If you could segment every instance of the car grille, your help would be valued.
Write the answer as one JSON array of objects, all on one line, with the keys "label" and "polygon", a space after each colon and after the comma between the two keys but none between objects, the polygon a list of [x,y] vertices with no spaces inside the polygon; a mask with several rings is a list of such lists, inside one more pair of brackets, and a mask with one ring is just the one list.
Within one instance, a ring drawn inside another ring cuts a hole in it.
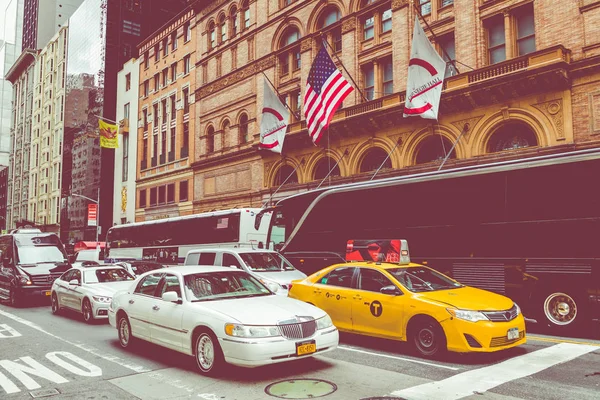
[{"label": "car grille", "polygon": [[54,280],[61,276],[62,272],[61,273],[57,273],[46,275],[35,275],[31,276],[31,280],[34,285],[40,286],[49,287],[53,284]]},{"label": "car grille", "polygon": [[287,324],[283,324],[279,325],[279,328],[281,335],[288,339],[302,339],[310,337],[316,332],[316,320],[310,320],[310,321],[295,323]]},{"label": "car grille", "polygon": [[524,338],[525,336],[525,331],[520,331],[519,334],[519,338],[517,339],[508,340],[506,336],[496,337],[492,338],[490,343],[490,347],[499,347],[508,345],[516,342]]},{"label": "car grille", "polygon": [[512,309],[501,311],[487,311],[481,312],[485,315],[493,322],[503,322],[510,321],[516,318],[518,315],[517,305],[513,305]]}]

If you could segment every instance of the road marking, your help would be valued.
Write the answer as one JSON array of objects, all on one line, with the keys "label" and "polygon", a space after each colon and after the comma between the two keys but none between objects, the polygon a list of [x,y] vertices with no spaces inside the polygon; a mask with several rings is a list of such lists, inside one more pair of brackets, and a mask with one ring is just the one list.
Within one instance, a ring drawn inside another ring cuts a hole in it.
[{"label": "road marking", "polygon": [[10,394],[20,392],[20,389],[5,375],[1,372],[0,373],[0,388],[1,388],[8,394]]},{"label": "road marking", "polygon": [[406,358],[379,353],[371,352],[345,346],[338,346],[337,348],[339,349],[356,352],[366,354],[387,358],[405,361],[425,365],[432,366],[445,369],[457,371],[460,368],[442,365],[428,362],[424,361]]},{"label": "road marking", "polygon": [[600,347],[600,343],[596,342],[579,341],[575,340],[565,339],[556,339],[549,337],[543,337],[530,335],[526,335],[528,340],[530,339],[535,341],[539,341],[555,343],[568,343],[573,344],[586,345]]},{"label": "road marking", "polygon": [[21,334],[9,326],[5,324],[0,324],[0,339],[16,337],[18,337],[22,336]]},{"label": "road marking", "polygon": [[[46,354],[46,358],[54,363],[59,366],[74,374],[81,376],[90,377],[96,377],[102,375],[102,369],[92,364],[69,352],[57,351]],[[85,368],[85,370],[78,367],[64,360],[63,358],[65,358]],[[59,356],[63,357],[62,359]]]},{"label": "road marking", "polygon": [[33,375],[47,380],[57,384],[70,382],[68,380],[28,356],[19,358],[25,363],[29,365],[28,366],[20,364],[14,361],[8,360],[0,360],[0,366],[1,366],[16,378],[29,390],[38,389],[42,387],[33,379],[28,375]]},{"label": "road marking", "polygon": [[596,346],[588,346],[566,343],[562,343],[513,358],[497,364],[461,373],[440,381],[436,381],[393,392],[391,396],[397,396],[409,400],[424,400],[435,399],[454,400],[485,392],[504,383],[529,376],[556,365],[567,362],[583,355],[597,350]]},{"label": "road marking", "polygon": [[0,314],[22,324],[38,331],[59,340],[76,347],[93,355],[114,363],[138,373],[145,372],[150,372],[151,370],[141,366],[130,363],[116,356],[108,355],[103,351],[100,351],[92,347],[89,347],[81,343],[76,343],[51,333],[45,330],[33,322],[29,321],[10,313],[0,310]]}]

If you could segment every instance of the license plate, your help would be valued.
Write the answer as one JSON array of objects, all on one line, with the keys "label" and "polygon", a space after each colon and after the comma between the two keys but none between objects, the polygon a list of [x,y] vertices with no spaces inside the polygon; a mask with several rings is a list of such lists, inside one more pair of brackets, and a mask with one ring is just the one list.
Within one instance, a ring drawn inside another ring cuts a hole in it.
[{"label": "license plate", "polygon": [[296,343],[296,352],[297,356],[300,356],[315,353],[316,351],[316,345],[315,341],[312,341],[308,342],[304,342]]},{"label": "license plate", "polygon": [[45,294],[45,296],[50,296],[51,294],[51,292],[50,291],[46,291]]},{"label": "license plate", "polygon": [[507,331],[507,339],[510,340],[514,340],[519,338],[519,329],[517,328],[512,328]]}]

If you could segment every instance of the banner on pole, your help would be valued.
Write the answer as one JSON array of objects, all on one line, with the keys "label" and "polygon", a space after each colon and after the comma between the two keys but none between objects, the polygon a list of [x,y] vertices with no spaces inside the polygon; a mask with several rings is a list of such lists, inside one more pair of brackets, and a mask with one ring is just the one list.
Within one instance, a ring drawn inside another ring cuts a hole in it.
[{"label": "banner on pole", "polygon": [[100,141],[100,146],[104,148],[118,148],[118,135],[117,137],[118,130],[118,126],[115,124],[111,124],[99,119]]},{"label": "banner on pole", "polygon": [[97,204],[88,204],[88,226],[97,226]]}]

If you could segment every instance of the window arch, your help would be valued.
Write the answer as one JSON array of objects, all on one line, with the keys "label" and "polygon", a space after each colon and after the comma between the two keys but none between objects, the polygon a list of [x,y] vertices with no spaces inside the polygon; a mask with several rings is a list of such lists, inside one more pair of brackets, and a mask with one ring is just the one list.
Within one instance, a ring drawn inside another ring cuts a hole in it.
[{"label": "window arch", "polygon": [[[294,26],[287,29],[283,34],[279,43],[279,49],[286,49],[279,54],[280,72],[281,76],[286,76],[289,74],[300,70],[301,66],[301,57],[299,41],[301,34],[297,27]],[[296,42],[296,45],[288,48],[288,46],[292,45]]]},{"label": "window arch", "polygon": [[284,181],[286,185],[289,184],[298,183],[298,176],[293,166],[285,164],[279,168],[274,177],[273,186],[280,186]]},{"label": "window arch", "polygon": [[214,146],[215,128],[212,126],[213,125],[209,126],[207,130],[206,143],[206,153],[209,154],[214,152],[215,149]]},{"label": "window arch", "polygon": [[236,5],[232,6],[229,12],[229,18],[231,22],[230,26],[231,36],[232,37],[234,37],[238,32],[238,11]]},{"label": "window arch", "polygon": [[249,141],[248,132],[248,116],[246,113],[242,113],[239,118],[239,143],[241,144],[245,143]]},{"label": "window arch", "polygon": [[[449,152],[452,147],[452,143],[447,138],[434,135],[435,136],[430,136],[424,139],[419,146],[416,156],[415,164],[422,164],[437,161],[442,161],[446,156],[447,152]],[[456,159],[456,153],[454,149],[448,159]]]},{"label": "window arch", "polygon": [[319,160],[314,168],[314,180],[322,180],[326,177],[330,170],[332,170],[328,177],[337,177],[341,176],[339,165],[336,165],[336,161],[330,157],[324,157]]},{"label": "window arch", "polygon": [[215,48],[217,43],[216,42],[216,29],[214,21],[210,21],[207,26],[208,26],[207,31],[208,48],[209,50]]},{"label": "window arch", "polygon": [[380,166],[384,163],[381,169],[392,169],[392,164],[390,158],[388,158],[388,154],[383,149],[378,147],[375,147],[367,151],[366,155],[364,156],[360,165],[360,172],[368,172],[377,170]]},{"label": "window arch", "polygon": [[219,27],[219,43],[222,43],[226,41],[228,32],[227,31],[227,19],[225,15],[226,14],[221,14],[218,21]]},{"label": "window arch", "polygon": [[342,52],[342,37],[341,26],[337,26],[331,29],[327,30],[328,27],[335,24],[340,20],[342,16],[341,12],[338,7],[334,5],[330,5],[325,8],[321,13],[318,20],[318,28],[322,30],[326,30],[325,35],[326,39],[335,51],[336,52]]},{"label": "window arch", "polygon": [[529,147],[538,145],[537,136],[530,126],[522,122],[510,122],[503,125],[494,132],[488,141],[487,148],[487,152],[491,153]]}]

